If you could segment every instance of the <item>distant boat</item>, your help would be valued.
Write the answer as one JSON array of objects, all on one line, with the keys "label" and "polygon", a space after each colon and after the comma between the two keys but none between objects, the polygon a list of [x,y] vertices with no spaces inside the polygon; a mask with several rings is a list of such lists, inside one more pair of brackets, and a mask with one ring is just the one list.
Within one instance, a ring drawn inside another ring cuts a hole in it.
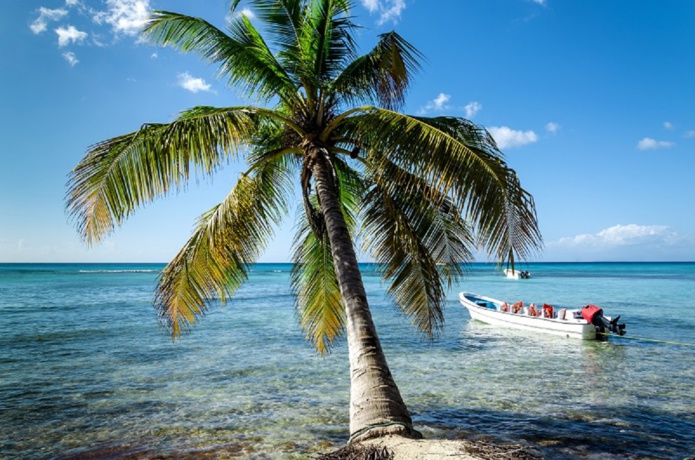
[{"label": "distant boat", "polygon": [[556,310],[553,306],[546,304],[539,306],[533,304],[525,305],[521,302],[511,304],[492,298],[462,291],[459,296],[461,304],[468,309],[472,319],[496,326],[524,330],[546,334],[590,340],[596,339],[599,333],[613,332],[619,335],[625,334],[625,324],[617,324],[620,317],[612,318],[603,316],[603,310],[597,306],[589,305],[579,309],[571,310],[564,308]]},{"label": "distant boat", "polygon": [[508,269],[504,269],[503,271],[507,279],[530,279],[531,275],[529,271],[521,270]]}]

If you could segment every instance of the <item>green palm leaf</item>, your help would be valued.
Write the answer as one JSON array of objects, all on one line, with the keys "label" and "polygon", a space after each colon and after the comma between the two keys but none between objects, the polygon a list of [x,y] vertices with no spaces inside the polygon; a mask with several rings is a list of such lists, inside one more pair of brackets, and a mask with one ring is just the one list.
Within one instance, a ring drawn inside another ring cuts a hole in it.
[{"label": "green palm leaf", "polygon": [[390,109],[395,110],[402,106],[405,100],[405,95],[414,75],[420,68],[420,61],[423,57],[414,47],[395,32],[390,32],[380,36],[380,40],[370,52],[356,59],[346,67],[334,80],[331,89],[348,104],[359,104],[369,101]]},{"label": "green palm leaf", "polygon": [[391,182],[389,194],[394,196],[405,183],[412,189],[418,184],[408,179],[410,175],[424,180],[438,193],[440,206],[445,197],[450,197],[453,203],[475,227],[479,241],[500,260],[506,260],[514,253],[525,258],[541,244],[534,204],[530,194],[522,189],[515,172],[506,165],[502,155],[487,132],[466,120],[458,118],[417,118],[382,109],[374,108],[366,112],[347,118],[336,131],[342,131],[346,138],[369,148],[365,162],[374,164],[377,169],[387,160],[400,168]]},{"label": "green palm leaf", "polygon": [[91,244],[98,241],[123,222],[137,207],[184,185],[190,177],[191,169],[209,175],[227,161],[235,158],[239,148],[249,140],[255,122],[253,113],[247,108],[221,108],[198,107],[182,113],[177,120],[169,124],[146,124],[138,131],[101,142],[90,147],[85,157],[70,174],[66,196],[68,213],[77,223],[78,230],[86,241]]},{"label": "green palm leaf", "polygon": [[[306,9],[306,2],[302,0],[250,0],[246,3],[253,7],[255,13],[261,21],[268,24],[272,24],[272,29],[268,31],[275,37],[275,44],[282,50],[286,50],[297,47]],[[232,0],[231,11],[234,12],[242,0]]]},{"label": "green palm leaf", "polygon": [[[450,288],[463,274],[462,265],[474,260],[470,248],[474,245],[471,230],[451,202],[444,198],[440,200],[436,192],[423,181],[414,176],[403,173],[397,174],[397,167],[390,163],[388,168],[369,172],[376,184],[367,195],[364,219],[365,246],[370,250],[375,260],[384,266],[384,276],[389,282],[388,293],[421,331],[431,336],[443,326],[443,308],[445,301],[444,285]],[[393,177],[410,176],[408,182],[398,187],[399,193],[391,195]]]},{"label": "green palm leaf", "polygon": [[176,337],[189,328],[196,318],[204,314],[210,303],[218,299],[223,303],[234,294],[247,278],[248,267],[255,262],[287,210],[286,201],[290,195],[292,183],[285,167],[279,162],[268,163],[261,169],[256,170],[255,174],[242,176],[224,201],[201,216],[194,233],[182,249],[163,271],[160,277],[155,298],[155,305],[162,320]]},{"label": "green palm leaf", "polygon": [[252,94],[258,94],[264,101],[279,95],[287,101],[297,100],[297,92],[296,85],[275,58],[261,36],[246,16],[241,15],[229,23],[230,35],[226,34],[204,20],[166,11],[155,11],[144,31],[147,38],[154,43],[164,46],[173,46],[184,52],[193,52],[210,63],[219,65],[219,75],[225,77],[230,86],[239,86]]},{"label": "green palm leaf", "polygon": [[355,45],[351,32],[354,26],[349,17],[349,2],[342,0],[331,0],[311,3],[310,12],[307,16],[307,27],[302,28],[303,36],[301,42],[307,45],[303,53],[312,65],[304,76],[317,80],[315,84],[320,85],[333,79],[343,66],[343,64],[349,62],[356,56]]},{"label": "green palm leaf", "polygon": [[345,315],[328,239],[325,233],[321,236],[317,236],[311,229],[306,216],[302,215],[299,231],[295,239],[293,259],[294,263],[291,274],[291,286],[295,295],[300,325],[319,353],[326,354],[335,340],[341,335],[344,329]]}]

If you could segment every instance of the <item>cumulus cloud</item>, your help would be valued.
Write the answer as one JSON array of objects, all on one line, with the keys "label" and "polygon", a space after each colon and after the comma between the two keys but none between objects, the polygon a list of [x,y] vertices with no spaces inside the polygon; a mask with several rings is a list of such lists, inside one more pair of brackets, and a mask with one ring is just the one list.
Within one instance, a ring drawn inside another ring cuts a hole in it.
[{"label": "cumulus cloud", "polygon": [[379,0],[362,0],[362,3],[365,8],[370,12],[374,12],[378,10],[380,5],[379,4]]},{"label": "cumulus cloud", "polygon": [[539,5],[544,6],[547,4],[547,0],[532,0],[533,2]]},{"label": "cumulus cloud", "polygon": [[79,61],[76,56],[74,52],[69,51],[62,54],[63,58],[69,63],[71,67],[74,67]]},{"label": "cumulus cloud", "polygon": [[444,93],[440,93],[437,97],[429,103],[426,107],[433,110],[441,110],[447,108],[446,103],[450,100],[451,96]]},{"label": "cumulus cloud", "polygon": [[93,12],[93,20],[98,24],[109,24],[116,35],[136,36],[140,32],[150,16],[151,10],[149,0],[106,0],[107,11]]},{"label": "cumulus cloud", "polygon": [[560,129],[561,126],[557,123],[553,122],[550,122],[546,124],[545,128],[547,132],[552,133],[557,133]]},{"label": "cumulus cloud", "polygon": [[526,131],[514,130],[508,127],[490,127],[488,130],[494,139],[500,149],[518,147],[532,143],[537,142],[538,138],[537,134],[533,130]]},{"label": "cumulus cloud", "polygon": [[668,148],[673,147],[675,143],[667,141],[658,141],[651,138],[646,137],[638,142],[637,147],[640,150],[651,150]]},{"label": "cumulus cloud", "polygon": [[[139,38],[139,34],[151,15],[150,0],[106,0],[86,2],[82,0],[65,0],[65,7],[53,9],[42,7],[35,10],[38,15],[29,25],[32,32],[37,35],[41,34],[49,28],[51,22],[60,22],[54,30],[58,37],[57,46],[61,48],[71,45],[88,43],[98,47],[106,46],[122,36],[130,36]],[[73,66],[78,62],[73,54],[60,53]],[[84,21],[84,17],[91,19],[91,25]],[[90,5],[100,5],[96,8]],[[70,23],[76,24],[80,29],[76,27]]]},{"label": "cumulus cloud", "polygon": [[406,8],[405,0],[362,0],[361,3],[370,13],[379,13],[379,18],[376,24],[381,25],[390,21],[396,24],[400,18],[402,11]]},{"label": "cumulus cloud", "polygon": [[186,72],[178,75],[179,85],[182,88],[194,93],[197,93],[201,91],[207,92],[211,92],[211,85],[205,82],[205,80],[201,78],[195,78]]},{"label": "cumulus cloud", "polygon": [[68,11],[64,9],[51,9],[43,7],[40,7],[38,11],[39,11],[39,16],[30,24],[30,28],[34,34],[39,34],[47,30],[48,22],[51,21],[57,21],[61,19],[67,15]]},{"label": "cumulus cloud", "polygon": [[448,109],[449,107],[447,104],[451,98],[451,96],[444,93],[440,93],[436,98],[430,101],[423,107],[419,109],[418,113],[422,115],[432,111],[439,112]]},{"label": "cumulus cloud", "polygon": [[63,47],[68,45],[72,43],[81,43],[86,39],[88,34],[75,28],[75,27],[71,25],[66,28],[60,27],[55,30],[58,36],[58,43],[59,47]]},{"label": "cumulus cloud", "polygon": [[680,235],[672,227],[661,225],[647,225],[629,224],[627,225],[616,225],[592,234],[581,234],[564,238],[547,243],[545,257],[549,260],[593,261],[608,260],[642,261],[691,260],[694,254],[692,238]]},{"label": "cumulus cloud", "polygon": [[465,112],[466,114],[466,118],[472,118],[482,109],[482,105],[476,101],[472,101],[464,107]]},{"label": "cumulus cloud", "polygon": [[571,237],[562,238],[556,243],[561,245],[576,246],[602,246],[607,247],[650,244],[659,243],[666,243],[675,239],[675,233],[669,226],[649,225],[642,225],[630,224],[628,225],[616,225],[605,229],[595,234],[582,234]]},{"label": "cumulus cloud", "polygon": [[670,122],[669,121],[665,121],[663,124],[664,128],[668,130],[672,130],[674,129],[674,125]]}]

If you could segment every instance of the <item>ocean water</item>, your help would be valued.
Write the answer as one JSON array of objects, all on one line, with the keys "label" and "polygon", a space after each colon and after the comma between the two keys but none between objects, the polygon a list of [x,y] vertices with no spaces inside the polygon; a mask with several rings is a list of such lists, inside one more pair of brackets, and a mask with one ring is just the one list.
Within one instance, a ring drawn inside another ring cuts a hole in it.
[{"label": "ocean water", "polygon": [[[160,325],[150,302],[161,265],[125,264],[108,265],[0,264],[0,459],[151,458],[230,458],[279,459],[310,458],[347,442],[349,382],[346,344],[342,339],[328,357],[317,356],[299,329],[289,288],[289,264],[257,265],[246,284],[226,306],[213,308],[191,333],[175,343]],[[695,263],[638,263],[558,264],[536,263],[521,267],[532,271],[532,280],[507,280],[489,264],[474,264],[465,279],[448,293],[445,327],[434,341],[424,340],[389,302],[374,266],[363,266],[372,312],[391,368],[418,429],[427,437],[478,439],[522,443],[550,459],[684,459],[695,454]],[[472,320],[456,298],[462,289],[510,301],[527,300],[575,308],[591,303],[602,306],[608,315],[620,314],[627,324],[627,337],[591,342],[496,329]]]}]

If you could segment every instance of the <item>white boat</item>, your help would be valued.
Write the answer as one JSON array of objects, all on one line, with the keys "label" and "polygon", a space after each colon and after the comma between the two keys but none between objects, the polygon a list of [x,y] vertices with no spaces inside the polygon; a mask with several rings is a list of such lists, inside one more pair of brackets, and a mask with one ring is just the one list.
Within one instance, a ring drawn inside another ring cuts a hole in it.
[{"label": "white boat", "polygon": [[556,309],[550,305],[546,304],[539,306],[532,304],[525,305],[521,302],[511,304],[495,299],[476,294],[465,292],[461,292],[459,296],[461,302],[469,311],[471,318],[491,325],[579,339],[592,340],[597,338],[597,332],[605,333],[609,331],[621,335],[625,334],[625,324],[617,324],[619,316],[614,319],[603,316],[602,309],[593,305],[588,305],[580,309]]},{"label": "white boat", "polygon": [[521,270],[508,269],[504,269],[503,271],[507,279],[530,279],[531,275],[529,271]]}]

